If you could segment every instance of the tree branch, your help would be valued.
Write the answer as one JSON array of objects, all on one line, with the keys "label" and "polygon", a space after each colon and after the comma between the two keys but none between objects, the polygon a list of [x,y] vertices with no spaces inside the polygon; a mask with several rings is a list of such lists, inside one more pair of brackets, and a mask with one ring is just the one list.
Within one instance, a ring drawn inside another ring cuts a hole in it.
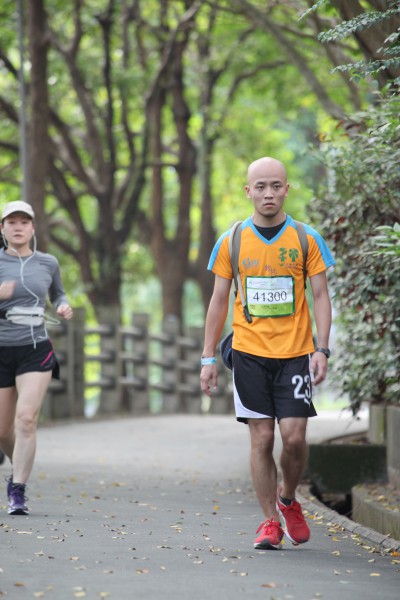
[{"label": "tree branch", "polygon": [[268,16],[257,7],[247,0],[233,0],[236,5],[240,7],[245,14],[250,18],[256,27],[262,28],[271,34],[278,43],[282,50],[288,57],[290,61],[299,71],[305,79],[313,92],[319,100],[324,109],[332,116],[337,119],[343,117],[343,110],[340,106],[330,99],[325,89],[320,83],[314,73],[310,68],[306,60],[296,48],[294,44],[289,43],[279,25],[268,18]]}]

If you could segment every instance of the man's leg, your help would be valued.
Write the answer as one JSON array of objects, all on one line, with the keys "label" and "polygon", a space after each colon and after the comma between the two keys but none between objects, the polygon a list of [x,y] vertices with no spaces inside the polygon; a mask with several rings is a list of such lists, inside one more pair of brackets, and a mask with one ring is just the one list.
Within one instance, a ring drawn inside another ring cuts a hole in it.
[{"label": "man's leg", "polygon": [[277,516],[276,505],[277,473],[276,465],[273,456],[275,419],[248,419],[251,442],[251,453],[250,458],[251,472],[253,484],[258,500],[266,518],[270,519]]},{"label": "man's leg", "polygon": [[276,503],[277,477],[277,469],[273,456],[275,419],[248,419],[251,442],[251,471],[254,488],[261,507],[265,516],[265,520],[260,526],[257,531],[258,535],[254,543],[254,547],[258,549],[276,549],[280,546],[284,533],[277,516],[278,513]]},{"label": "man's leg", "polygon": [[307,418],[282,418],[279,423],[283,446],[280,461],[280,466],[282,473],[282,483],[281,496],[288,499],[293,499],[295,496],[296,489],[300,482],[307,460],[308,453],[306,441],[306,436]]},{"label": "man's leg", "polygon": [[295,545],[307,542],[310,536],[310,531],[303,514],[300,505],[295,498],[296,489],[300,482],[307,459],[307,446],[305,437],[307,422],[307,418],[282,418],[279,423],[282,439],[283,447],[280,462],[282,474],[282,485],[278,490],[276,501],[283,528],[287,536]]}]

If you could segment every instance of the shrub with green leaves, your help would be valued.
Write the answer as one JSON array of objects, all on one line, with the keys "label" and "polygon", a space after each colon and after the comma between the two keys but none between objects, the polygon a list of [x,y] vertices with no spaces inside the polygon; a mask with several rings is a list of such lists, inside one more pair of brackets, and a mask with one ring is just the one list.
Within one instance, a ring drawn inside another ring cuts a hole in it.
[{"label": "shrub with green leaves", "polygon": [[338,346],[333,365],[335,379],[340,383],[342,393],[348,394],[355,413],[362,402],[400,403],[399,367],[400,363],[400,273],[399,243],[400,201],[400,98],[394,95],[380,100],[366,111],[352,115],[351,123],[342,123],[337,139],[328,142],[321,152],[329,174],[329,188],[315,200],[311,210],[313,219],[321,223],[338,263],[331,273],[330,285],[334,295]]}]

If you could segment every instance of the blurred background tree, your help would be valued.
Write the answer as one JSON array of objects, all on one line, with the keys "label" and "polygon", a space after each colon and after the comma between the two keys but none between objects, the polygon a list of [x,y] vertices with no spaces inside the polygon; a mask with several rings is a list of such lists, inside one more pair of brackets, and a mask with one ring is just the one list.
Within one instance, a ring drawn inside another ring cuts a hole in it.
[{"label": "blurred background tree", "polygon": [[[396,2],[320,1],[311,6],[308,1],[235,1],[141,0],[92,0],[20,2],[21,14],[12,0],[4,0],[0,9],[0,123],[0,203],[20,198],[22,176],[19,158],[20,74],[24,76],[27,93],[28,197],[40,218],[40,247],[58,255],[73,304],[86,303],[95,314],[105,307],[119,311],[126,320],[132,310],[151,312],[155,322],[174,314],[182,323],[202,324],[214,280],[205,268],[216,238],[236,220],[247,216],[250,208],[243,191],[248,163],[259,155],[275,155],[286,163],[292,187],[286,208],[295,218],[312,220],[333,247],[340,261],[349,248],[337,245],[338,227],[333,214],[348,213],[340,160],[348,162],[347,175],[359,173],[356,182],[349,184],[347,198],[357,192],[357,202],[365,208],[371,200],[372,180],[367,169],[358,171],[364,150],[353,151],[353,141],[368,138],[372,123],[383,123],[373,113],[382,106],[382,99],[397,95],[399,9]],[[396,209],[371,217],[372,225],[393,225]],[[22,64],[18,50],[18,17],[23,19],[25,50]],[[345,313],[339,273],[333,284],[340,314]],[[396,128],[387,127],[388,144],[396,145]],[[380,146],[371,144],[371,155],[381,161]],[[396,118],[390,107],[382,111],[382,118]],[[355,232],[343,225],[348,241]]]}]

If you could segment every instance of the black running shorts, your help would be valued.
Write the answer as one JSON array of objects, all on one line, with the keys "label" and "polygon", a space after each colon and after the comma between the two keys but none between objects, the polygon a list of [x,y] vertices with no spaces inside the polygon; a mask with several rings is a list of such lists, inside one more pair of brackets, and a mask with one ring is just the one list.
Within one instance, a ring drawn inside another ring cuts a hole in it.
[{"label": "black running shorts", "polygon": [[247,423],[248,419],[273,418],[279,420],[286,417],[311,417],[317,414],[312,402],[312,388],[309,364],[310,358],[309,354],[298,357],[286,359],[278,359],[261,357],[233,350],[233,387],[236,417],[238,421]]},{"label": "black running shorts", "polygon": [[33,344],[12,347],[0,347],[0,388],[15,387],[15,380],[16,376],[31,372],[41,372],[52,371],[52,377],[59,380],[59,365],[50,340],[37,343],[35,348]]}]

